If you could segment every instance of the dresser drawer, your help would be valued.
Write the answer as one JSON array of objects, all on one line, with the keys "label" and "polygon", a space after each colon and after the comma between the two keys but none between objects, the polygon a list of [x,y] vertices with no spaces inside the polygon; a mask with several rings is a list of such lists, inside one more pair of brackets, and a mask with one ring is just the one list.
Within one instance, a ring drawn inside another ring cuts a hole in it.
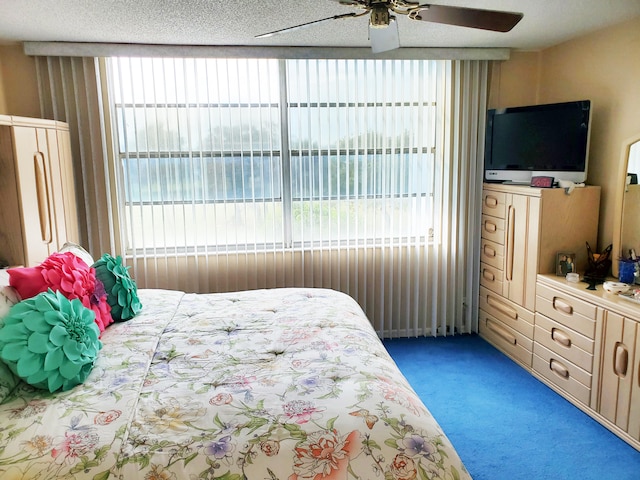
[{"label": "dresser drawer", "polygon": [[482,239],[481,242],[480,261],[485,263],[494,267],[501,270],[503,269],[504,259],[504,246],[486,239]]},{"label": "dresser drawer", "polygon": [[594,341],[536,312],[535,318],[534,337],[534,341],[573,363],[589,373],[593,372],[593,359]]},{"label": "dresser drawer", "polygon": [[591,374],[585,371],[548,349],[535,342],[533,353],[533,370],[553,384],[585,405],[590,406],[591,388],[591,382],[592,378]]},{"label": "dresser drawer", "polygon": [[555,291],[548,287],[538,283],[536,289],[536,310],[559,323],[570,328],[583,335],[591,339],[595,337],[596,315],[596,307],[589,303],[561,292]]},{"label": "dresser drawer", "polygon": [[488,215],[499,218],[506,219],[506,193],[483,190],[482,207],[482,212],[484,215]]},{"label": "dresser drawer", "polygon": [[490,265],[481,262],[480,267],[480,285],[481,285],[494,292],[501,295],[503,291],[503,271]]},{"label": "dresser drawer", "polygon": [[533,339],[534,331],[534,314],[523,307],[497,294],[482,286],[481,285],[480,290],[479,308],[483,310],[506,325],[530,339]]},{"label": "dresser drawer", "polygon": [[486,215],[482,215],[481,237],[492,241],[499,244],[504,245],[505,239],[505,220],[501,218],[493,217]]},{"label": "dresser drawer", "polygon": [[479,332],[482,337],[515,360],[527,367],[531,368],[533,342],[530,338],[513,329],[483,310],[479,310]]}]

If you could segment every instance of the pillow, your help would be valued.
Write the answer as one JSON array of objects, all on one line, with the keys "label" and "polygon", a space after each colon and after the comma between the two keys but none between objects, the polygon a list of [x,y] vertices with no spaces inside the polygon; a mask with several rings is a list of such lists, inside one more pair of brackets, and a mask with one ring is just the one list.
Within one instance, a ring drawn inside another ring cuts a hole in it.
[{"label": "pillow", "polygon": [[20,297],[15,289],[10,285],[9,274],[6,269],[0,269],[0,320],[6,316],[12,306],[20,301]]},{"label": "pillow", "polygon": [[[9,275],[7,269],[0,269],[0,328],[3,324],[3,318],[7,316],[12,306],[19,302],[20,298],[14,288],[9,285]],[[0,361],[0,404],[2,404],[15,388],[19,380],[7,366],[7,365]]]},{"label": "pillow", "polygon": [[124,321],[132,318],[140,311],[142,307],[137,294],[137,287],[135,282],[130,276],[128,270],[131,267],[125,267],[120,256],[114,257],[106,253],[92,266],[95,268],[96,276],[103,284],[107,294],[107,301],[111,308],[111,315],[115,321]]},{"label": "pillow", "polygon": [[5,400],[13,391],[19,382],[20,380],[9,368],[6,364],[0,361],[0,404],[2,404]]},{"label": "pillow", "polygon": [[83,382],[92,369],[102,344],[98,338],[100,332],[95,322],[93,311],[83,306],[79,299],[68,300],[62,293],[49,290],[34,297],[23,301],[13,307],[0,328],[0,358],[13,373],[32,386],[52,392],[69,389]]},{"label": "pillow", "polygon": [[31,298],[49,289],[62,292],[69,299],[79,299],[84,306],[94,311],[96,321],[101,333],[113,320],[107,300],[107,293],[102,286],[96,279],[95,270],[73,253],[69,251],[61,253],[57,252],[52,254],[37,267],[29,267],[13,268],[9,270],[10,282],[22,299]]},{"label": "pillow", "polygon": [[81,246],[75,243],[71,242],[66,242],[63,246],[59,251],[61,253],[70,252],[80,258],[89,266],[93,265],[94,261],[90,253]]}]

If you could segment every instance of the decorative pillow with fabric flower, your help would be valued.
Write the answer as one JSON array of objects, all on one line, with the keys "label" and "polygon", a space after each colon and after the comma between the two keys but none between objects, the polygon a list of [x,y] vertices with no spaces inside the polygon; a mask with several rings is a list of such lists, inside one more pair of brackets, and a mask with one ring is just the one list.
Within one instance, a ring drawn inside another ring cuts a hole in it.
[{"label": "decorative pillow with fabric flower", "polygon": [[131,319],[141,310],[142,306],[137,294],[137,287],[135,282],[128,273],[129,267],[124,266],[120,256],[114,257],[106,253],[92,266],[95,268],[96,276],[102,282],[107,293],[107,300],[111,308],[111,315],[115,321],[122,321]]},{"label": "decorative pillow with fabric flower", "polygon": [[0,328],[0,357],[14,374],[35,387],[50,391],[67,390],[85,381],[92,369],[102,344],[98,338],[100,332],[96,324],[93,311],[85,307],[79,299],[68,300],[63,293],[49,290],[17,304],[13,307]]},{"label": "decorative pillow with fabric flower", "polygon": [[96,323],[101,333],[113,320],[107,300],[107,293],[97,280],[94,269],[88,265],[79,257],[71,252],[58,252],[50,255],[46,260],[36,267],[25,267],[9,269],[10,283],[23,299],[31,298],[49,289],[62,292],[69,299],[79,299],[84,306],[94,311]]}]

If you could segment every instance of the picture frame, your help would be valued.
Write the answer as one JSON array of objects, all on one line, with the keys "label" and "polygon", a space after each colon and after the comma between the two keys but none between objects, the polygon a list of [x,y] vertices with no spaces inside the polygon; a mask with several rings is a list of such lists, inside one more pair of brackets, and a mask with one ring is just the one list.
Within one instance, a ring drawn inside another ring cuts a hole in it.
[{"label": "picture frame", "polygon": [[576,273],[576,268],[575,261],[576,257],[575,253],[563,252],[557,252],[556,259],[556,275],[565,277],[567,273]]}]

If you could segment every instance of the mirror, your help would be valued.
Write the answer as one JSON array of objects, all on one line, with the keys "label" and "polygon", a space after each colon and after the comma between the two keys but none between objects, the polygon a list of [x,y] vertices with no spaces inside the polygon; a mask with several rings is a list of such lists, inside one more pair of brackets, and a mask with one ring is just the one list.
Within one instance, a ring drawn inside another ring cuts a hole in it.
[{"label": "mirror", "polygon": [[[617,193],[616,209],[617,217],[614,222],[614,235],[613,235],[615,258],[620,257],[629,258],[629,249],[634,249],[639,256],[640,254],[640,134],[624,143],[620,165],[620,171],[618,179],[620,187]],[[614,260],[613,271],[614,276],[618,276],[617,264]]]}]

